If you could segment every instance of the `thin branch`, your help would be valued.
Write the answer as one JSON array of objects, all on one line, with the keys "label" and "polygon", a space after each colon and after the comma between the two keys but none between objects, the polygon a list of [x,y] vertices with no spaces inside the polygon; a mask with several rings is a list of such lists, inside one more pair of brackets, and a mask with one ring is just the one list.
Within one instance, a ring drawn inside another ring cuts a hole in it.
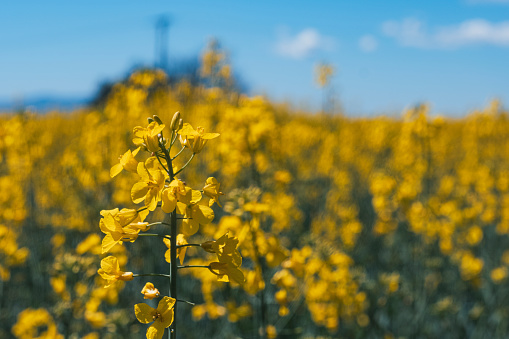
[{"label": "thin branch", "polygon": [[155,154],[157,159],[163,168],[168,174],[169,176],[169,172],[167,168],[165,167],[160,158],[157,154],[157,153]]},{"label": "thin branch", "polygon": [[188,247],[192,246],[201,247],[201,244],[197,244],[191,243],[193,244],[189,244],[177,245],[177,249],[180,248],[184,247]]},{"label": "thin branch", "polygon": [[138,234],[138,236],[153,236],[169,239],[171,239],[171,237],[167,235],[156,234],[148,233],[140,233],[142,234]]},{"label": "thin branch", "polygon": [[133,274],[133,277],[137,277],[152,276],[156,276],[170,278],[172,277],[169,275],[163,274],[151,273],[148,273],[144,274]]},{"label": "thin branch", "polygon": [[180,174],[179,173],[183,170],[184,170],[194,157],[195,153],[193,153],[189,159],[184,165],[184,166],[177,171],[174,175]]},{"label": "thin branch", "polygon": [[171,142],[170,147],[171,148],[175,142],[177,138],[178,134],[179,133],[175,133],[175,134]]},{"label": "thin branch", "polygon": [[173,161],[174,160],[184,151],[185,147],[181,147],[183,148],[171,159]]},{"label": "thin branch", "polygon": [[211,267],[208,265],[186,265],[182,266],[177,266],[178,269],[187,268],[205,268],[209,269]]},{"label": "thin branch", "polygon": [[177,302],[181,302],[186,303],[190,305],[194,306],[197,304],[184,300],[177,299]]}]

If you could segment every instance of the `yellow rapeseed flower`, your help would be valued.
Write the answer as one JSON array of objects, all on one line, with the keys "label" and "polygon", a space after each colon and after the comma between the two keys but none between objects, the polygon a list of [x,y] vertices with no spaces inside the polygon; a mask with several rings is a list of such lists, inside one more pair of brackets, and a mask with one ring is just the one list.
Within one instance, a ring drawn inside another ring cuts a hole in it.
[{"label": "yellow rapeseed flower", "polygon": [[178,201],[188,204],[191,199],[192,193],[192,189],[184,184],[181,180],[175,179],[163,190],[162,195],[162,204],[161,209],[166,213],[171,213],[176,207]]},{"label": "yellow rapeseed flower", "polygon": [[17,338],[22,339],[42,338],[46,339],[63,339],[64,337],[58,333],[57,327],[48,311],[42,308],[34,309],[28,308],[18,314],[17,321],[12,328],[12,332]]},{"label": "yellow rapeseed flower", "polygon": [[189,123],[184,123],[182,128],[178,131],[179,137],[182,146],[189,148],[194,154],[200,153],[207,141],[218,137],[221,135],[218,133],[205,133],[204,127],[199,126],[195,131]]},{"label": "yellow rapeseed flower", "polygon": [[131,195],[132,201],[136,204],[144,200],[145,204],[149,211],[154,211],[157,206],[157,204],[162,198],[162,190],[163,192],[166,177],[165,173],[160,169],[155,157],[151,157],[144,162],[140,162],[138,165],[137,171],[142,180],[134,184],[131,190]]},{"label": "yellow rapeseed flower", "polygon": [[220,184],[217,180],[217,179],[213,177],[209,177],[206,181],[205,185],[203,189],[204,194],[211,198],[211,201],[209,202],[209,206],[212,206],[213,202],[216,202],[219,207],[222,207],[218,199],[219,195],[223,195],[223,193],[219,191]]},{"label": "yellow rapeseed flower", "polygon": [[213,274],[217,275],[218,281],[227,282],[232,280],[240,284],[244,284],[245,280],[244,276],[241,270],[231,262],[213,262],[209,264],[209,269]]},{"label": "yellow rapeseed flower", "polygon": [[209,207],[207,202],[201,199],[202,197],[201,192],[193,190],[191,199],[188,204],[181,202],[177,202],[177,209],[178,213],[184,215],[184,218],[182,222],[182,231],[186,236],[190,236],[194,234],[198,231],[200,224],[209,224],[214,218],[214,214],[213,210]]},{"label": "yellow rapeseed flower", "polygon": [[107,280],[106,288],[110,286],[117,281],[121,280],[122,281],[128,281],[133,280],[133,272],[125,272],[120,270],[118,260],[115,256],[109,256],[101,260],[101,267],[98,271],[98,273],[103,279]]},{"label": "yellow rapeseed flower", "polygon": [[148,282],[147,282],[141,291],[141,292],[144,296],[144,299],[153,299],[157,297],[159,297],[160,293],[158,290],[152,283]]},{"label": "yellow rapeseed flower", "polygon": [[136,156],[140,149],[140,147],[139,147],[134,151],[132,153],[130,149],[119,158],[120,162],[112,167],[110,170],[110,174],[111,178],[115,177],[117,175],[124,169],[130,172],[135,173],[137,172],[137,168],[138,162],[134,157]]},{"label": "yellow rapeseed flower", "polygon": [[165,296],[159,302],[157,309],[155,309],[146,304],[142,303],[136,304],[134,307],[136,317],[142,324],[147,324],[153,321],[152,325],[147,330],[146,335],[147,339],[161,339],[163,336],[165,328],[169,327],[173,323],[174,317],[174,310],[173,308],[176,300],[173,298]]},{"label": "yellow rapeseed flower", "polygon": [[[164,244],[166,245],[168,249],[165,253],[165,260],[169,263],[171,263],[171,240],[166,238],[164,239],[163,240]],[[188,247],[179,247],[181,248],[177,248],[177,257],[179,258],[181,265],[183,264],[187,248]],[[177,246],[180,246],[188,244],[184,234],[178,234],[177,237],[176,242]]]},{"label": "yellow rapeseed flower", "polygon": [[163,124],[158,124],[155,120],[149,124],[147,128],[142,127],[137,125],[133,130],[134,135],[133,142],[136,146],[143,146],[150,152],[156,152],[160,150],[159,143],[160,136],[159,135],[166,126]]},{"label": "yellow rapeseed flower", "polygon": [[490,276],[493,282],[497,284],[499,284],[507,277],[508,273],[508,271],[506,267],[502,266],[496,268],[491,271]]},{"label": "yellow rapeseed flower", "polygon": [[228,232],[215,241],[208,241],[201,244],[201,247],[206,251],[210,253],[216,253],[218,258],[220,262],[229,262],[238,267],[242,264],[242,258],[240,254],[237,249],[239,241],[236,237],[229,237]]},{"label": "yellow rapeseed flower", "polygon": [[117,244],[121,244],[126,241],[134,242],[138,236],[139,229],[135,230],[127,227],[123,228],[119,222],[110,214],[106,214],[100,221],[100,228],[102,232],[106,234],[102,242],[102,253],[106,253]]}]

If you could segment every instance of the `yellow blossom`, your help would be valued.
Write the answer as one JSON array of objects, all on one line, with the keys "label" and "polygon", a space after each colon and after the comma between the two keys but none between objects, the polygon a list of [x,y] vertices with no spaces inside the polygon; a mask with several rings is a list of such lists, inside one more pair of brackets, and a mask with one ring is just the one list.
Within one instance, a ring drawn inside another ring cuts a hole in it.
[{"label": "yellow blossom", "polygon": [[147,282],[141,291],[141,292],[144,296],[144,299],[153,299],[157,297],[159,297],[160,293],[158,290],[152,283],[148,282]]},{"label": "yellow blossom", "polygon": [[268,325],[266,328],[266,334],[268,339],[273,339],[277,338],[277,331],[276,327],[272,325]]},{"label": "yellow blossom", "polygon": [[102,242],[102,253],[106,253],[117,244],[121,244],[126,241],[134,242],[138,236],[139,229],[135,230],[125,227],[124,229],[121,225],[111,214],[106,214],[100,221],[100,228],[102,232],[106,234]]},{"label": "yellow blossom", "polygon": [[98,271],[98,273],[103,279],[107,280],[106,288],[110,286],[117,281],[121,280],[122,281],[128,281],[133,280],[133,272],[125,272],[120,270],[118,260],[115,256],[109,256],[101,260],[101,267]]},{"label": "yellow blossom", "polygon": [[117,175],[124,169],[130,172],[135,173],[137,172],[137,168],[138,162],[134,157],[136,156],[140,149],[140,147],[139,147],[134,151],[132,153],[130,149],[119,158],[120,162],[112,167],[110,170],[110,174],[111,178],[115,177]]},{"label": "yellow blossom", "polygon": [[490,275],[493,282],[497,284],[501,283],[507,276],[508,275],[508,271],[506,267],[502,266],[503,267],[499,267],[492,270]]},{"label": "yellow blossom", "polygon": [[239,268],[230,262],[213,262],[209,264],[209,269],[213,274],[217,275],[218,281],[228,282],[232,280],[242,285],[245,281],[244,276],[242,272]]},{"label": "yellow blossom", "polygon": [[208,241],[201,244],[201,247],[206,251],[210,253],[216,253],[219,261],[224,262],[230,262],[234,265],[238,267],[242,264],[242,258],[240,254],[237,249],[239,241],[236,237],[229,237],[228,232],[215,241]]},{"label": "yellow blossom", "polygon": [[182,128],[178,132],[180,141],[183,146],[189,148],[195,154],[200,153],[203,148],[209,139],[210,140],[219,137],[220,133],[205,133],[204,127],[199,126],[195,131],[189,123],[184,123]]},{"label": "yellow blossom", "polygon": [[165,296],[159,301],[157,309],[155,309],[146,304],[140,303],[135,305],[134,308],[136,317],[142,324],[147,324],[153,321],[152,325],[147,330],[146,335],[147,339],[161,339],[163,336],[165,328],[169,327],[173,323],[174,317],[174,311],[175,299]]},{"label": "yellow blossom", "polygon": [[218,199],[219,195],[223,195],[223,193],[219,191],[220,183],[213,177],[209,177],[206,181],[205,185],[203,189],[204,194],[213,199],[209,202],[209,206],[212,206],[213,202],[216,202],[219,207],[222,207]]},{"label": "yellow blossom", "polygon": [[[166,245],[168,249],[165,253],[165,258],[168,263],[171,263],[171,240],[166,238],[164,239],[163,240],[164,244]],[[183,264],[187,248],[188,247],[183,247],[177,248],[177,257],[179,258],[181,265]],[[177,241],[176,239],[177,246],[180,246],[188,244],[184,234],[178,234],[177,237]]]},{"label": "yellow blossom", "polygon": [[132,201],[136,204],[144,200],[145,201],[145,205],[149,211],[154,211],[162,197],[162,191],[164,187],[166,176],[164,172],[160,169],[155,157],[150,157],[145,163],[141,162],[138,164],[137,171],[141,179],[141,180],[133,185],[131,192]]},{"label": "yellow blossom", "polygon": [[199,191],[193,190],[192,193],[192,197],[188,205],[179,201],[177,204],[177,209],[178,213],[184,215],[184,219],[182,223],[182,232],[187,236],[191,236],[197,232],[200,224],[207,224],[211,222],[214,218],[214,214],[213,210],[209,207],[205,200],[201,200],[202,196]]},{"label": "yellow blossom", "polygon": [[62,339],[64,338],[58,331],[57,327],[48,311],[42,308],[34,309],[28,308],[18,314],[17,321],[12,328],[12,331],[15,336],[20,339],[43,338]]},{"label": "yellow blossom", "polygon": [[133,142],[136,146],[143,146],[150,152],[157,152],[160,150],[159,141],[160,137],[159,134],[161,133],[165,126],[164,124],[158,124],[155,120],[149,124],[147,128],[144,128],[140,126],[135,127],[133,131],[134,135]]},{"label": "yellow blossom", "polygon": [[175,179],[169,184],[169,186],[164,189],[162,193],[162,204],[161,209],[166,213],[171,213],[176,207],[178,201],[188,204],[191,198],[192,190],[189,186],[188,188],[181,180]]}]

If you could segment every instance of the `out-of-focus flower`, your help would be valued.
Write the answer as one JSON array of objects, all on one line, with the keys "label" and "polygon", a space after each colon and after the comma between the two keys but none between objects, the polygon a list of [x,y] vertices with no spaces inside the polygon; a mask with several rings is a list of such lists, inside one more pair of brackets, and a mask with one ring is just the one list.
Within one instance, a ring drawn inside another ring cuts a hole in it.
[{"label": "out-of-focus flower", "polygon": [[34,309],[29,308],[19,313],[16,324],[12,327],[12,331],[15,336],[20,339],[43,338],[63,339],[64,337],[59,333],[56,325],[53,319],[47,310],[42,308]]}]

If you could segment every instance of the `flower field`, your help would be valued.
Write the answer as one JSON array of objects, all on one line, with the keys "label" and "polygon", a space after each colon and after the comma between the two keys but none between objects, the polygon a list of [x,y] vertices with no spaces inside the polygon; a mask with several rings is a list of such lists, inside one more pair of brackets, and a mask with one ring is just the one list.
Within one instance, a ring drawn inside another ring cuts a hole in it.
[{"label": "flower field", "polygon": [[[203,76],[210,76],[210,86],[194,86],[184,80],[170,85],[161,71],[139,71],[116,85],[102,105],[72,112],[40,115],[25,111],[0,115],[0,338],[143,338],[149,327],[139,318],[153,312],[162,318],[176,301],[168,297],[146,301],[151,306],[138,306],[155,287],[166,296],[170,266],[164,255],[171,246],[161,239],[142,237],[121,240],[104,250],[105,229],[116,220],[111,209],[148,208],[148,222],[165,219],[170,199],[149,197],[135,168],[119,165],[119,156],[143,146],[149,153],[136,155],[136,163],[158,152],[158,139],[134,142],[142,129],[150,139],[147,118],[156,115],[174,137],[200,133],[199,125],[212,136],[202,145],[177,138],[170,157],[183,150],[173,165],[186,169],[172,185],[159,180],[160,187],[203,187],[203,196],[213,197],[205,207],[194,201],[184,206],[178,226],[184,236],[177,238],[179,264],[190,267],[179,271],[178,305],[172,321],[180,338],[505,338],[509,332],[509,114],[497,102],[459,118],[430,117],[424,104],[402,113],[400,118],[379,117],[363,118],[295,111],[262,98],[241,96],[232,89],[227,66],[214,73],[214,54],[205,55]],[[134,272],[135,279],[105,278],[104,259],[111,254],[122,273]],[[231,249],[228,269],[216,247],[223,240]],[[193,131],[169,127],[176,111]],[[157,224],[149,230],[151,234],[165,230]],[[154,338],[167,333],[165,324]],[[161,276],[142,276],[155,271]],[[154,173],[145,160],[147,172]]]}]

